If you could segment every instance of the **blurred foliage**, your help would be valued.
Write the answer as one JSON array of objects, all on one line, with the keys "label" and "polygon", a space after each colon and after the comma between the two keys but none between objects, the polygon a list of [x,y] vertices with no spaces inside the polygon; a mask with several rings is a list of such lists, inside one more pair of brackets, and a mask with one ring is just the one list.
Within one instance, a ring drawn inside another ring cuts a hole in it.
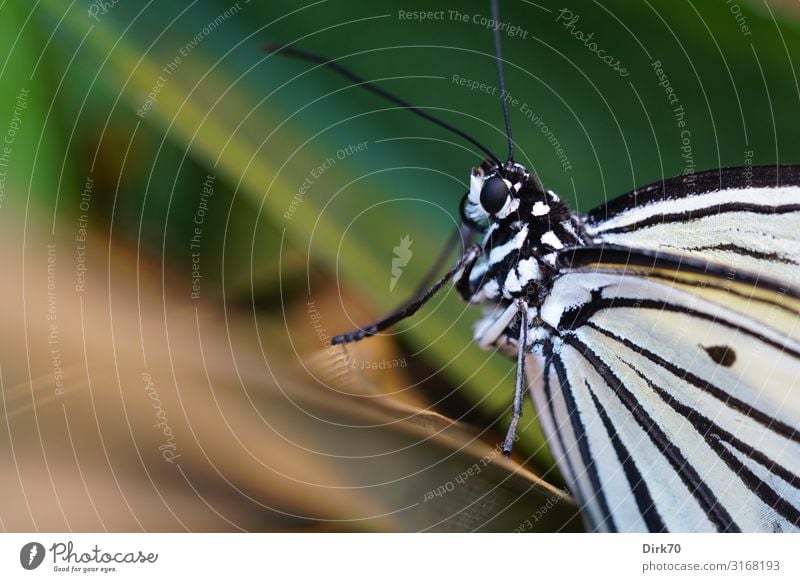
[{"label": "blurred foliage", "polygon": [[[265,42],[289,43],[339,59],[358,73],[471,133],[503,157],[505,148],[498,97],[453,82],[455,75],[494,87],[496,75],[490,32],[479,22],[487,3],[323,1],[301,5],[295,2],[103,2],[45,0],[32,6],[6,2],[0,10],[1,116],[10,121],[21,90],[29,93],[7,174],[0,217],[10,252],[42,249],[47,241],[74,239],[78,219],[87,212],[94,243],[88,254],[114,272],[109,244],[135,250],[128,258],[167,275],[147,277],[136,270],[131,279],[157,293],[166,286],[191,309],[192,270],[202,271],[202,305],[250,317],[270,332],[254,339],[266,362],[294,369],[291,383],[315,385],[320,372],[308,364],[325,348],[323,338],[364,323],[397,306],[413,293],[458,221],[458,202],[479,153],[448,133],[373,97],[325,70],[262,51]],[[502,19],[520,28],[502,39],[518,160],[537,172],[545,184],[583,211],[637,186],[696,168],[800,161],[797,117],[800,95],[794,63],[800,46],[800,32],[794,14],[762,2],[694,3],[681,1],[580,3],[508,1],[502,4]],[[354,360],[407,358],[408,369],[363,372],[357,382],[420,411],[430,407],[483,430],[486,443],[497,442],[504,428],[513,385],[513,364],[501,356],[481,351],[471,343],[471,327],[478,314],[449,291],[388,339],[349,348]],[[560,482],[531,409],[527,407],[516,458],[553,483]],[[413,255],[394,288],[390,289],[393,249],[404,236],[411,237]],[[625,77],[606,65],[574,33],[581,30],[630,71]],[[26,382],[25,367],[5,353],[2,363],[6,381]],[[441,20],[418,21],[400,16],[416,10],[443,11]],[[214,182],[206,213],[199,217],[204,181]],[[662,68],[677,100],[671,104],[657,69]],[[201,217],[200,263],[191,243]],[[92,182],[89,210],[80,207],[88,179]],[[674,108],[681,106],[686,126],[679,127]],[[308,316],[312,304],[320,320]],[[555,138],[569,163],[555,149]]]}]

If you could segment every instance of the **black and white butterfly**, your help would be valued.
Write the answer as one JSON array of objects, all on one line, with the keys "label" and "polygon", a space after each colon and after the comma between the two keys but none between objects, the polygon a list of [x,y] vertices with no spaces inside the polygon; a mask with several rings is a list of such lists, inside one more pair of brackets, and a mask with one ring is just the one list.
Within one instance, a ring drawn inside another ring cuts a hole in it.
[{"label": "black and white butterfly", "polygon": [[[464,137],[490,156],[471,172],[469,190],[462,200],[463,240],[478,232],[482,242],[468,246],[456,266],[426,292],[384,320],[334,339],[337,344],[369,337],[413,314],[451,279],[465,301],[486,306],[474,336],[482,347],[498,347],[518,360],[512,419],[503,450],[510,454],[527,384],[557,465],[580,503],[589,527],[597,531],[800,531],[800,165],[717,169],[658,182],[631,192],[585,214],[574,212],[527,169],[515,161],[507,110],[504,106],[510,158],[504,163],[471,136],[369,83],[338,64],[294,48],[271,47],[323,64],[375,93]],[[500,84],[504,90],[498,32],[494,32]],[[492,3],[493,16],[499,22],[497,4]]]}]

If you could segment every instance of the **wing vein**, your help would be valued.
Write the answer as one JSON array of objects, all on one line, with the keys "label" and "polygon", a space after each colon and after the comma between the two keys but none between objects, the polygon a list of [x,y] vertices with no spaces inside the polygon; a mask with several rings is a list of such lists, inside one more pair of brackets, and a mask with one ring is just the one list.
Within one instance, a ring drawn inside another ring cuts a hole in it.
[{"label": "wing vein", "polygon": [[770,459],[762,453],[750,447],[694,409],[678,401],[629,362],[623,359],[622,361],[656,392],[666,404],[687,420],[745,485],[751,491],[769,506],[795,526],[800,526],[800,511],[789,501],[782,497],[764,481],[759,478],[721,444],[720,439],[724,439],[745,455],[763,465],[769,471],[796,487],[800,478]]},{"label": "wing vein", "polygon": [[610,531],[617,531],[606,497],[601,484],[595,463],[588,444],[585,428],[580,418],[572,391],[563,362],[551,349],[549,355],[556,371],[567,408],[567,414],[575,434],[577,445],[592,487],[594,489],[598,504],[603,515],[603,524],[607,526]]},{"label": "wing vein", "polygon": [[679,222],[685,223],[711,216],[733,213],[746,213],[758,215],[777,214],[786,214],[800,211],[800,204],[789,204],[774,206],[740,202],[732,202],[724,204],[715,205],[673,213],[657,213],[632,223],[606,229],[597,228],[595,235],[603,235],[628,233],[645,229],[652,226]]},{"label": "wing vein", "polygon": [[586,386],[596,409],[624,471],[638,508],[650,532],[664,532],[668,531],[651,495],[648,487],[628,449],[622,442],[613,425],[605,409],[599,401],[587,380]]},{"label": "wing vein", "polygon": [[741,530],[727,510],[719,501],[709,487],[679,449],[671,441],[650,415],[646,412],[631,391],[626,388],[623,383],[605,362],[587,345],[572,334],[564,334],[563,340],[577,350],[595,369],[617,395],[622,403],[645,432],[656,447],[667,460],[695,498],[711,522],[722,532],[740,532]]},{"label": "wing vein", "polygon": [[619,342],[640,354],[654,364],[667,370],[674,375],[709,394],[725,405],[747,416],[775,433],[795,442],[800,442],[800,434],[797,430],[781,421],[772,417],[741,400],[727,393],[723,389],[668,361],[642,346],[636,345],[628,339],[619,336],[593,322],[587,322],[588,326],[602,334]]}]

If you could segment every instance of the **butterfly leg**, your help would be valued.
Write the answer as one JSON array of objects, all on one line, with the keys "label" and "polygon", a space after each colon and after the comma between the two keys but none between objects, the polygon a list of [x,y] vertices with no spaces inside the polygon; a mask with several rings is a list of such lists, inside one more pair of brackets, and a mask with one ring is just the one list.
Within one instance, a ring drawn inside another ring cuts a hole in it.
[{"label": "butterfly leg", "polygon": [[481,254],[481,248],[473,243],[467,250],[455,266],[423,294],[389,316],[362,329],[355,330],[332,338],[332,345],[342,344],[360,340],[372,336],[402,320],[412,316],[440,290],[453,276],[460,277],[464,273],[468,273]]},{"label": "butterfly leg", "polygon": [[525,380],[525,371],[526,349],[528,325],[528,305],[526,301],[520,298],[515,301],[519,316],[518,356],[517,361],[515,388],[512,410],[512,417],[503,445],[503,454],[507,456],[511,454],[513,444],[516,439],[516,433],[520,417],[522,413],[523,399],[526,387]]}]

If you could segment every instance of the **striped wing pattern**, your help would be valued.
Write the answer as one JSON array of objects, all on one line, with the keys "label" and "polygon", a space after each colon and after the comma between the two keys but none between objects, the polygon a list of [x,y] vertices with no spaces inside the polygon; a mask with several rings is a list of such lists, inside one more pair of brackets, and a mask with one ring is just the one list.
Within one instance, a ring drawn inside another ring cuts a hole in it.
[{"label": "striped wing pattern", "polygon": [[592,211],[586,216],[586,230],[596,244],[611,244],[637,249],[658,250],[724,264],[733,269],[742,269],[800,287],[800,165],[748,168],[731,168],[700,173],[691,178],[678,178],[640,188]]},{"label": "striped wing pattern", "polygon": [[800,252],[800,187],[800,172],[795,168],[756,169],[751,188],[735,189],[736,170],[700,174],[689,189],[681,179],[635,192],[589,214],[587,221],[598,245],[565,251],[560,257],[561,271],[539,313],[545,325],[556,332],[537,350],[539,375],[529,379],[534,402],[564,477],[584,506],[589,526],[600,531],[800,531],[800,287],[794,284]]}]

